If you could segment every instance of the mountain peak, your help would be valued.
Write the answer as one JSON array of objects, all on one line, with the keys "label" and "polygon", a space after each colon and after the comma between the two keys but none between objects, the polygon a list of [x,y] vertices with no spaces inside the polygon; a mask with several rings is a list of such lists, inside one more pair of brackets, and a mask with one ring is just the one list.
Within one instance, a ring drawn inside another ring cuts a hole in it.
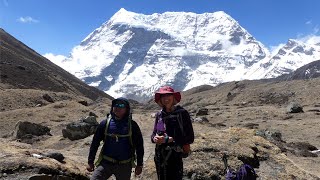
[{"label": "mountain peak", "polygon": [[217,23],[223,22],[228,25],[238,22],[232,18],[232,17],[223,11],[211,12],[207,12],[202,14],[198,14],[191,12],[172,12],[156,13],[149,15],[141,14],[128,11],[122,7],[119,11],[114,14],[108,22],[114,24],[129,24],[135,26],[140,26],[142,25],[151,29],[154,28],[148,26],[155,26],[159,29],[163,29],[162,27],[166,28],[166,26],[177,25],[182,24],[188,25],[184,22],[189,21],[196,23],[197,19],[208,22],[213,23],[214,21],[218,21]]},{"label": "mountain peak", "polygon": [[232,17],[223,11],[217,11],[209,14],[212,14],[217,17],[225,17],[233,19]]},{"label": "mountain peak", "polygon": [[289,39],[284,47],[284,49],[288,49],[287,50],[292,48],[303,44],[303,43],[297,40],[293,39]]},{"label": "mountain peak", "polygon": [[300,42],[297,40],[293,39],[289,39],[287,43],[288,44],[298,44]]},{"label": "mountain peak", "polygon": [[127,9],[122,8],[114,14],[113,17],[116,17],[119,18],[117,17],[130,16],[138,14],[130,11],[125,10]]},{"label": "mountain peak", "polygon": [[[156,13],[149,15],[140,14],[128,11],[122,8],[107,22],[90,34],[81,44],[81,46],[76,47],[71,54],[70,63],[69,67],[79,67],[78,69],[71,68],[74,74],[89,84],[107,92],[115,97],[120,96],[132,96],[132,99],[143,100],[147,100],[154,91],[164,84],[173,85],[175,89],[180,90],[188,89],[201,84],[201,83],[215,85],[226,80],[221,76],[227,73],[239,77],[240,72],[266,56],[267,52],[262,46],[260,42],[257,41],[229,15],[222,11],[210,13],[197,14],[192,12],[165,12],[160,14]],[[178,77],[183,75],[185,78]]]},{"label": "mountain peak", "polygon": [[121,8],[120,9],[116,14],[119,13],[128,13],[130,11],[125,10],[127,9]]},{"label": "mountain peak", "polygon": [[112,16],[109,22],[118,23],[127,23],[131,21],[133,17],[139,14],[132,12],[125,10],[127,9],[122,8]]}]

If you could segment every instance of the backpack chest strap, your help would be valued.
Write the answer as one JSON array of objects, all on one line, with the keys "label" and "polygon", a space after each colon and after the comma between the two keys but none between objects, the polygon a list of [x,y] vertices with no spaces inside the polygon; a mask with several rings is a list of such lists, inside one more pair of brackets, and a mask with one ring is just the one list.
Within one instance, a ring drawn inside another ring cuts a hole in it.
[{"label": "backpack chest strap", "polygon": [[117,139],[116,140],[117,143],[119,140],[119,138],[123,138],[130,137],[132,136],[129,134],[121,135],[123,134],[111,134],[107,133],[106,136],[107,138],[107,136],[110,137]]}]

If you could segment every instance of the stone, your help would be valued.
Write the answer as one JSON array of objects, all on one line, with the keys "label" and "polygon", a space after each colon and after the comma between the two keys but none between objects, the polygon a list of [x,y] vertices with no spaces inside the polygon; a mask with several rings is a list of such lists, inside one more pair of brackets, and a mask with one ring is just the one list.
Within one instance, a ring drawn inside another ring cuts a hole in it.
[{"label": "stone", "polygon": [[267,129],[263,130],[258,130],[254,133],[258,136],[264,137],[266,139],[272,142],[276,141],[283,142],[282,137],[282,135],[280,131],[279,130],[271,129]]},{"label": "stone", "polygon": [[[33,123],[26,121],[18,121],[15,127],[15,129],[13,133],[13,136],[18,139],[26,138],[34,136],[51,135],[50,132],[50,128],[39,124]],[[31,135],[33,136],[30,136]]]},{"label": "stone", "polygon": [[65,158],[63,154],[58,152],[50,152],[45,154],[44,155],[44,156],[54,159],[62,163],[64,159]]},{"label": "stone", "polygon": [[78,122],[74,122],[67,124],[66,128],[62,130],[63,137],[67,138],[71,140],[76,140],[85,138],[95,133],[96,128],[99,124],[97,121],[95,116],[89,116],[85,118],[81,118]]},{"label": "stone", "polygon": [[45,94],[41,97],[43,97],[43,99],[49,102],[53,103],[54,101],[51,96],[47,95],[49,94]]},{"label": "stone", "polygon": [[84,100],[81,100],[77,102],[85,106],[88,106],[88,102]]},{"label": "stone", "polygon": [[304,111],[303,112],[303,108],[299,103],[293,102],[291,102],[287,107],[287,113],[303,113]]},{"label": "stone", "polygon": [[208,109],[206,108],[199,108],[196,113],[196,116],[201,116],[208,115]]},{"label": "stone", "polygon": [[207,118],[205,117],[198,117],[194,119],[193,122],[199,122],[201,123],[205,122],[209,122]]}]

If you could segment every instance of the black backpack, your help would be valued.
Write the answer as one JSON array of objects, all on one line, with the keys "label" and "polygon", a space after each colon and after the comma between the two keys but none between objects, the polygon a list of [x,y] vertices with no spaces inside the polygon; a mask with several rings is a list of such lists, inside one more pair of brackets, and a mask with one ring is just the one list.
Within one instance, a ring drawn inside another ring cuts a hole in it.
[{"label": "black backpack", "polygon": [[[183,136],[185,136],[185,132],[183,126],[183,124],[182,113],[180,112],[179,111],[177,115],[168,115],[172,117],[172,116],[176,116],[177,117],[177,121],[180,129]],[[182,158],[187,158],[190,154],[192,152],[183,152],[182,154]],[[161,117],[162,118],[161,112],[157,112],[156,116],[157,120],[157,123]]]}]

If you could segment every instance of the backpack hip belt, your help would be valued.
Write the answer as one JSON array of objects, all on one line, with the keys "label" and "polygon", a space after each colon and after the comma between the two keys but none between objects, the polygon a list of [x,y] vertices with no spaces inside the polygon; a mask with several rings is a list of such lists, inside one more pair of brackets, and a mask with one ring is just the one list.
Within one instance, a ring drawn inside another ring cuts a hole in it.
[{"label": "backpack hip belt", "polygon": [[132,158],[125,160],[120,160],[120,161],[110,157],[103,155],[103,159],[107,160],[107,161],[112,163],[115,164],[124,164],[131,163],[133,158]]},{"label": "backpack hip belt", "polygon": [[174,150],[174,151],[179,153],[180,151],[182,154],[183,150],[182,146],[173,144],[169,145],[171,144],[166,144],[164,145],[156,145],[156,149],[163,149],[167,151]]}]

